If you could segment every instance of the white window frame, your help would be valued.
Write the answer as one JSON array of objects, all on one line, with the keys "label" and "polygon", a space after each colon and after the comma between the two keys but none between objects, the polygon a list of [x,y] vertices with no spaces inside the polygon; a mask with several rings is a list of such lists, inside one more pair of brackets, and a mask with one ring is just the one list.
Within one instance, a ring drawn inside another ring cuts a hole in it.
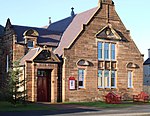
[{"label": "white window frame", "polygon": [[133,71],[128,71],[128,88],[133,88]]},{"label": "white window frame", "polygon": [[[98,70],[98,88],[103,88],[103,81],[104,83],[103,76],[103,70]],[[101,72],[101,76],[100,78],[99,72]]]},{"label": "white window frame", "polygon": [[[112,70],[111,73],[111,88],[116,88],[116,71]],[[114,86],[112,86],[112,80],[113,76],[112,78],[112,73],[113,71],[115,75],[114,80]]]},{"label": "white window frame", "polygon": [[[100,42],[99,40],[98,44],[98,58],[99,60],[103,59],[103,42]],[[101,44],[101,48],[99,48],[99,44]],[[101,50],[101,55],[99,55],[100,52],[99,51]],[[102,57],[99,57],[100,56]]]},{"label": "white window frame", "polygon": [[[111,43],[111,60],[116,60],[116,45],[117,44]],[[114,44],[114,50],[112,49],[113,47]],[[113,56],[113,52],[114,54],[114,59]]]},{"label": "white window frame", "polygon": [[[104,70],[104,87],[106,88],[110,88],[110,71],[108,70]],[[108,77],[106,76],[105,78],[105,72],[108,71]]]},{"label": "white window frame", "polygon": [[[102,70],[100,69],[98,70],[98,79],[97,80],[98,80],[98,88],[117,88],[117,85],[116,84],[117,84],[117,80],[116,79],[118,78],[116,77],[116,71],[115,70],[112,70],[110,71],[110,70]],[[115,77],[114,77],[114,86],[113,87],[111,82],[112,81],[112,72],[114,72],[115,73]],[[105,77],[105,71],[108,71],[109,75],[108,77]],[[99,71],[101,71],[101,75],[102,75],[102,77],[99,76]],[[100,87],[99,81],[102,82]],[[106,78],[107,78],[107,80],[108,82],[106,82]],[[100,79],[101,78],[101,79]],[[101,81],[100,80],[101,80]]]},{"label": "white window frame", "polygon": [[[109,60],[110,59],[110,43],[108,43],[106,42],[106,43],[104,43],[104,58],[105,60]],[[105,56],[109,56],[106,58]],[[107,44],[108,46],[106,46]],[[106,52],[106,51],[108,51]],[[108,53],[106,54],[106,53]]]},{"label": "white window frame", "polygon": [[[78,88],[85,88],[85,84],[84,86],[85,82],[85,69],[78,69]],[[81,86],[79,86],[79,81],[82,81],[83,83],[83,85]],[[82,73],[84,74],[80,75],[80,71],[84,71]],[[81,77],[80,78],[80,76],[81,76]]]}]

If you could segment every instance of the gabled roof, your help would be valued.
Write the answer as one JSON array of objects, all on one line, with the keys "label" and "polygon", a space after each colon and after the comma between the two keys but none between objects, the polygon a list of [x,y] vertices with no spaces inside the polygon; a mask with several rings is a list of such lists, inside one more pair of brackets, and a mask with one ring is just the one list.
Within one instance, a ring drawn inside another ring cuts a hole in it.
[{"label": "gabled roof", "polygon": [[34,48],[32,49],[23,57],[22,58],[20,61],[20,64],[18,65],[25,65],[26,60],[27,61],[40,62],[41,64],[41,62],[45,63],[46,61],[46,63],[51,62],[56,63],[60,62],[60,61],[56,55],[51,51],[45,49],[39,48]]},{"label": "gabled roof", "polygon": [[144,63],[143,65],[150,65],[150,58],[148,58]]},{"label": "gabled roof", "polygon": [[49,25],[47,29],[51,31],[57,32],[63,34],[64,32],[70,24],[71,23],[75,16],[76,15],[72,16],[71,16],[61,20],[53,23]]},{"label": "gabled roof", "polygon": [[50,31],[44,28],[30,27],[26,26],[12,25],[12,27],[17,35],[17,42],[20,43],[24,43],[24,39],[23,36],[24,32],[31,29],[36,30],[39,34],[38,38],[37,39],[37,43],[43,45],[41,44],[53,46],[58,46],[59,40],[60,42],[61,35],[58,35],[60,34],[52,31]]},{"label": "gabled roof", "polygon": [[60,57],[63,53],[63,49],[65,48],[68,48],[74,40],[82,30],[83,29],[83,25],[88,23],[94,14],[95,14],[99,7],[94,7],[96,8],[91,9],[76,15],[66,30],[63,35],[60,42],[58,47],[56,48],[55,53],[56,55],[57,53]]}]

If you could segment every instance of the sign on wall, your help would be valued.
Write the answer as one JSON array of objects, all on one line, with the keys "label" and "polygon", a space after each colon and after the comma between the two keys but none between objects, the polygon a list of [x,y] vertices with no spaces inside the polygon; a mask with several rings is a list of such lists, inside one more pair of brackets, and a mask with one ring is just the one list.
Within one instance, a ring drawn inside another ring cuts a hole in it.
[{"label": "sign on wall", "polygon": [[70,90],[74,90],[75,88],[75,78],[74,77],[70,77],[69,80],[69,88]]}]

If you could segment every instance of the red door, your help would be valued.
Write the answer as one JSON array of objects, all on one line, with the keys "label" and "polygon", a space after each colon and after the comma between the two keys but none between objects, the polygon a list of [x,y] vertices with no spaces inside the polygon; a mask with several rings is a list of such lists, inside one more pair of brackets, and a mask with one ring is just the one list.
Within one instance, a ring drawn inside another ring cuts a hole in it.
[{"label": "red door", "polygon": [[38,77],[37,84],[37,101],[43,102],[47,102],[48,101],[47,97],[48,95],[48,91],[46,90],[48,90],[47,86],[48,88],[47,83],[47,77],[43,77],[45,76],[41,77]]}]

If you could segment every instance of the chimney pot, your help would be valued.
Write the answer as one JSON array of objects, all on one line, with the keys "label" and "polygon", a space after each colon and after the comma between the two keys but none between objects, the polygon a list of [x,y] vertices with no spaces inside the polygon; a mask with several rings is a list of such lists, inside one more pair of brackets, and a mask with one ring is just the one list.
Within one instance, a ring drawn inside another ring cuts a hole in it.
[{"label": "chimney pot", "polygon": [[150,49],[148,49],[148,58],[150,58]]}]

